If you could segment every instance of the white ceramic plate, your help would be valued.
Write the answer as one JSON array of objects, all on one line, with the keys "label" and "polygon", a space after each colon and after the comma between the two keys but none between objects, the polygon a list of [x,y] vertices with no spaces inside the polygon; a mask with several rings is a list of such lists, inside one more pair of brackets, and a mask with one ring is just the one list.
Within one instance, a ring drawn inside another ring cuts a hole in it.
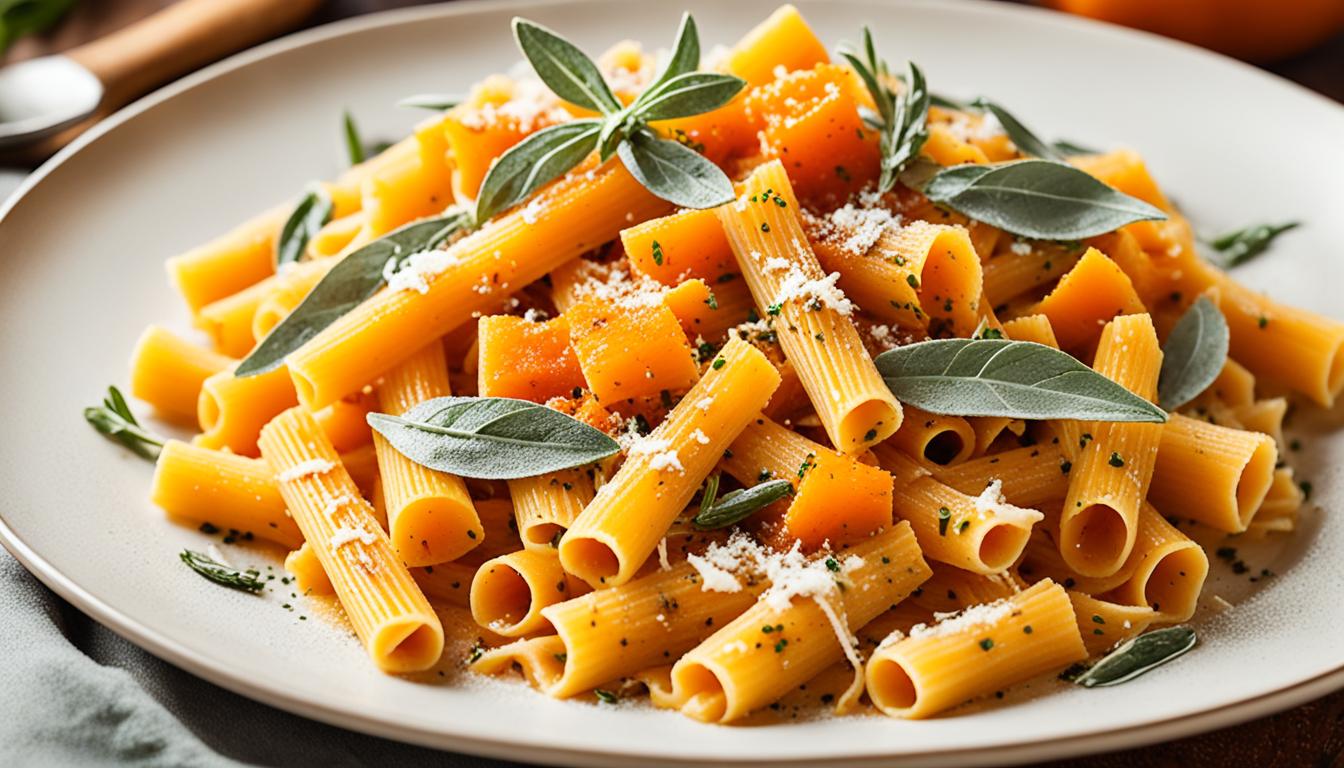
[{"label": "white ceramic plate", "polygon": [[[683,4],[695,12],[706,42],[730,42],[772,10],[772,2],[588,0],[545,4],[467,2],[369,17],[314,30],[256,49],[172,86],[117,114],[42,169],[0,216],[0,391],[6,414],[0,454],[4,544],[46,583],[88,613],[159,656],[241,694],[341,726],[450,749],[547,762],[600,765],[759,761],[857,765],[902,758],[908,766],[1006,762],[1138,745],[1237,722],[1307,700],[1344,685],[1344,607],[1336,592],[1344,582],[1344,526],[1327,526],[1321,511],[1305,512],[1301,532],[1247,558],[1282,575],[1247,590],[1244,580],[1214,579],[1209,590],[1241,601],[1233,611],[1201,621],[1202,646],[1179,662],[1123,687],[1090,691],[1041,681],[999,705],[922,723],[861,716],[764,727],[711,727],[645,708],[556,702],[506,684],[417,683],[378,674],[347,631],[282,609],[283,594],[261,600],[215,587],[185,571],[175,556],[183,546],[204,547],[204,535],[168,522],[146,500],[150,467],[97,436],[79,416],[110,382],[124,383],[130,345],[147,322],[186,320],[164,277],[162,261],[341,169],[338,114],[351,107],[369,135],[398,135],[419,117],[391,106],[411,92],[458,90],[516,60],[507,20],[517,12],[562,30],[592,51],[627,36],[667,46]],[[1268,220],[1301,219],[1309,223],[1240,275],[1281,298],[1337,317],[1344,267],[1338,244],[1344,241],[1344,108],[1232,61],[1152,37],[1017,6],[942,2],[803,2],[802,10],[828,44],[856,36],[861,22],[872,22],[888,59],[917,59],[938,91],[956,96],[991,95],[1043,132],[1091,144],[1134,146],[1204,232]],[[1328,434],[1330,415],[1306,409],[1293,422],[1308,446],[1297,458],[1325,510],[1344,508],[1344,438]],[[235,561],[268,562],[261,552],[232,550]]]}]

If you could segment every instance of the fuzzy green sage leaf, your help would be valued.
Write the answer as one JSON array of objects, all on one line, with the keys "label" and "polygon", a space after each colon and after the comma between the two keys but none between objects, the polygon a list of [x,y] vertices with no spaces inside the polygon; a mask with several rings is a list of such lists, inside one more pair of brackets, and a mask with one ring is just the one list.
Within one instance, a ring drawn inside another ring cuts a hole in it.
[{"label": "fuzzy green sage leaf", "polygon": [[567,172],[579,164],[595,148],[603,123],[598,120],[578,120],[551,126],[532,134],[511,148],[492,165],[482,183],[476,202],[475,218],[477,222],[483,222],[523,201],[542,186]]},{"label": "fuzzy green sage leaf", "polygon": [[922,191],[931,201],[944,205],[969,217],[1026,238],[1049,240],[1077,240],[1106,233],[1136,221],[1166,219],[1166,214],[1146,202],[1121,193],[1072,166],[1047,160],[1029,159],[993,165],[963,165],[946,168],[927,182]]},{"label": "fuzzy green sage leaf", "polygon": [[519,47],[542,81],[559,97],[574,104],[605,114],[617,112],[622,106],[608,86],[596,64],[571,42],[543,26],[522,18],[514,18],[513,23],[514,34]]},{"label": "fuzzy green sage leaf", "polygon": [[1280,224],[1262,224],[1226,233],[1212,240],[1210,244],[1220,253],[1219,265],[1225,268],[1235,267],[1252,259],[1264,252],[1280,234],[1300,226],[1300,222],[1293,221]]},{"label": "fuzzy green sage leaf", "polygon": [[966,416],[992,416],[1027,419],[1084,419],[1102,421],[1165,422],[1166,412],[1059,350],[1036,343],[995,339],[947,339],[919,342],[884,352],[875,359],[878,370],[897,399],[933,413]]},{"label": "fuzzy green sage leaf", "polygon": [[775,479],[747,488],[735,490],[722,496],[700,511],[692,521],[692,525],[699,530],[712,530],[734,525],[760,509],[788,495],[793,489],[789,480]]},{"label": "fuzzy green sage leaf", "polygon": [[134,415],[121,392],[115,386],[110,386],[101,406],[85,408],[84,413],[85,420],[100,433],[119,443],[142,458],[151,461],[156,460],[164,443],[164,439],[144,429]]},{"label": "fuzzy green sage leaf", "polygon": [[1005,133],[1019,151],[1027,155],[1049,160],[1064,161],[1064,155],[1042,140],[1013,115],[998,104],[982,98],[975,101],[973,105],[991,113],[1004,129]]},{"label": "fuzzy green sage leaf", "polygon": [[1193,629],[1183,626],[1175,626],[1148,632],[1126,641],[1074,679],[1075,683],[1087,688],[1112,686],[1127,682],[1186,653],[1197,644],[1197,636]]},{"label": "fuzzy green sage leaf", "polygon": [[179,555],[180,560],[198,574],[215,583],[229,588],[254,594],[260,593],[265,588],[265,582],[261,577],[260,572],[254,569],[240,570],[221,563],[202,553],[191,550],[183,550]]},{"label": "fuzzy green sage leaf", "polygon": [[863,46],[861,52],[848,47],[842,48],[841,54],[860,77],[877,107],[877,114],[868,116],[864,121],[879,131],[879,145],[881,161],[878,193],[885,193],[893,187],[903,168],[917,156],[927,138],[927,117],[931,99],[922,71],[912,62],[908,63],[909,72],[902,92],[898,94],[889,87],[890,76],[886,62],[878,56],[870,29],[865,26],[863,30]]},{"label": "fuzzy green sage leaf", "polygon": [[620,446],[608,435],[568,415],[531,402],[507,398],[444,397],[427,400],[401,416],[372,412],[367,418],[369,425],[387,439],[391,446],[418,465],[460,476],[481,479],[517,479],[588,464],[615,454]]},{"label": "fuzzy green sage leaf", "polygon": [[642,185],[659,197],[681,207],[701,209],[715,207],[730,202],[735,198],[732,183],[716,165],[692,149],[676,141],[659,139],[649,131],[641,130],[619,145],[618,154],[623,164]]},{"label": "fuzzy green sage leaf", "polygon": [[286,357],[340,317],[371,296],[384,285],[389,261],[396,258],[400,262],[415,253],[434,249],[471,224],[471,217],[462,211],[408,224],[360,248],[341,259],[317,284],[291,313],[279,323],[235,369],[235,375],[241,377],[263,373],[279,367]]},{"label": "fuzzy green sage leaf", "polygon": [[1168,411],[1177,409],[1201,393],[1218,377],[1227,359],[1229,346],[1229,329],[1221,310],[1207,297],[1202,296],[1193,303],[1176,324],[1167,338],[1158,383],[1159,404]]}]

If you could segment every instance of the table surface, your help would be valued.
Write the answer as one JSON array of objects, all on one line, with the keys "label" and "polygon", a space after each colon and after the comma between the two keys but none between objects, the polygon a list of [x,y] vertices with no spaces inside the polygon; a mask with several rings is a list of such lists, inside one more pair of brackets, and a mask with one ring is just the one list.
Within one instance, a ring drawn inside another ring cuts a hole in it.
[{"label": "table surface", "polygon": [[[1229,765],[1282,766],[1344,766],[1344,690],[1279,714],[1210,733],[1144,748],[1051,763],[1048,768],[1143,768],[1163,766],[1213,767]],[[66,49],[112,30],[170,4],[173,0],[107,0],[80,4],[56,31],[46,36],[18,41],[0,62]],[[1306,54],[1265,67],[1271,71],[1344,103],[1344,34]],[[328,0],[309,22],[309,26],[370,12],[430,3],[434,0]]]}]

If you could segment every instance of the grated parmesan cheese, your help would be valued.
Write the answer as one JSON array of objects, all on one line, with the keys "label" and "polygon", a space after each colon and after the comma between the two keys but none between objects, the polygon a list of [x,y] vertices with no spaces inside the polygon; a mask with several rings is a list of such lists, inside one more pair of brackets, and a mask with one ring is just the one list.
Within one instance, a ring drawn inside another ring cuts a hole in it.
[{"label": "grated parmesan cheese", "polygon": [[298,464],[276,475],[277,482],[291,482],[307,476],[324,474],[332,470],[336,465],[332,462],[316,458]]},{"label": "grated parmesan cheese", "polygon": [[356,541],[360,542],[366,545],[370,545],[377,541],[377,536],[362,525],[352,527],[343,525],[336,529],[329,540],[329,544],[333,552],[338,551],[341,547]]},{"label": "grated parmesan cheese", "polygon": [[812,302],[833,310],[843,316],[849,316],[857,308],[836,285],[840,276],[838,272],[833,272],[823,278],[810,279],[795,266],[791,266],[791,271],[785,276],[775,297],[774,303],[780,305],[794,301]]},{"label": "grated parmesan cheese", "polygon": [[978,516],[982,520],[994,519],[1002,522],[1030,527],[1044,518],[1043,514],[1037,510],[1018,507],[1008,503],[1002,493],[1002,479],[995,478],[991,480],[979,496],[974,499],[973,503]]}]

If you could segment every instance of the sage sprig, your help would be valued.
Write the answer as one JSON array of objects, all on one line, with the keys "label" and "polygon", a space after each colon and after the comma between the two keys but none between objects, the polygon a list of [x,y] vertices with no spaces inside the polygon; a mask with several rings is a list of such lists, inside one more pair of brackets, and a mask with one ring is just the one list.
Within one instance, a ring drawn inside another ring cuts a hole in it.
[{"label": "sage sprig", "polygon": [[[332,267],[292,312],[277,325],[235,369],[235,376],[244,377],[263,373],[279,367],[286,357],[340,317],[371,296],[385,284],[386,276],[413,254],[435,249],[459,231],[470,226],[471,215],[463,211],[452,211],[441,216],[408,224],[350,253]],[[388,269],[389,261],[396,259],[393,270]]]},{"label": "sage sprig", "polygon": [[321,185],[313,185],[304,194],[282,227],[277,243],[276,264],[280,266],[302,260],[309,241],[332,218],[333,204],[329,195]]},{"label": "sage sprig", "polygon": [[574,168],[596,149],[603,161],[615,155],[648,190],[660,197],[683,207],[708,208],[733,200],[732,183],[717,166],[679,142],[659,136],[648,126],[648,122],[702,114],[729,103],[745,86],[745,82],[729,75],[696,72],[699,62],[698,31],[690,14],[683,17],[667,68],[628,107],[621,104],[595,64],[579,48],[555,32],[522,18],[514,19],[514,33],[519,47],[543,83],[562,99],[598,113],[600,117],[569,122],[542,130],[511,148],[491,167],[482,183],[474,218],[480,223],[528,198],[537,189]]},{"label": "sage sprig", "polygon": [[495,480],[524,478],[595,462],[619,452],[619,444],[608,435],[564,413],[528,401],[495,397],[440,397],[423,402],[401,416],[373,412],[366,417],[370,426],[388,440],[392,447],[412,461],[425,467],[464,477]]},{"label": "sage sprig", "polygon": [[1229,346],[1229,328],[1221,311],[1208,297],[1200,296],[1178,321],[1167,338],[1158,383],[1159,404],[1168,411],[1177,409],[1204,391],[1219,375],[1227,359]]},{"label": "sage sprig", "polygon": [[1004,129],[1005,133],[1019,151],[1027,155],[1043,159],[1064,162],[1065,156],[1054,147],[1042,140],[1013,115],[1001,106],[984,98],[979,98],[972,105],[991,113]]},{"label": "sage sprig", "polygon": [[877,55],[870,28],[864,26],[863,31],[863,44],[861,52],[846,46],[839,51],[863,81],[877,108],[877,114],[868,116],[865,122],[879,132],[879,145],[881,161],[878,192],[884,193],[892,189],[901,171],[919,152],[928,136],[926,126],[931,97],[922,72],[913,62],[908,62],[909,73],[904,82],[905,86],[898,95],[889,85],[892,78],[885,61]]},{"label": "sage sprig", "polygon": [[1052,142],[1051,146],[1058,152],[1066,156],[1087,155],[1093,155],[1102,154],[1101,150],[1079,144],[1069,140],[1060,139]]},{"label": "sage sprig", "polygon": [[1210,243],[1220,254],[1219,265],[1225,268],[1231,268],[1247,262],[1264,252],[1280,234],[1300,226],[1301,222],[1293,221],[1280,224],[1261,224],[1226,233],[1214,239]]},{"label": "sage sprig", "polygon": [[457,106],[464,101],[463,96],[448,94],[422,93],[403,98],[395,104],[400,107],[415,108],[439,112],[445,111]]},{"label": "sage sprig", "polygon": [[144,429],[133,414],[121,392],[114,386],[109,386],[107,395],[104,399],[102,406],[85,408],[84,413],[85,420],[100,433],[121,444],[139,456],[150,461],[155,461],[164,443],[164,439]]},{"label": "sage sprig", "polygon": [[943,169],[925,184],[922,191],[930,200],[1019,236],[1044,240],[1077,240],[1106,233],[1135,221],[1167,219],[1166,214],[1148,203],[1124,194],[1069,165],[1041,159],[1028,159],[989,165],[960,165]]},{"label": "sage sprig", "polygon": [[1197,644],[1197,636],[1193,629],[1183,626],[1174,626],[1144,633],[1122,643],[1111,652],[1073,679],[1076,684],[1089,688],[1118,685],[1134,679],[1145,673],[1186,653]]},{"label": "sage sprig", "polygon": [[789,480],[775,479],[751,487],[732,491],[706,505],[702,503],[701,510],[692,521],[692,525],[699,530],[712,530],[734,525],[760,509],[786,496],[794,490]]},{"label": "sage sprig", "polygon": [[261,592],[266,584],[260,577],[260,572],[254,569],[240,570],[221,563],[202,553],[191,550],[183,550],[178,557],[195,572],[214,583],[233,589],[254,594]]},{"label": "sage sprig", "polygon": [[1063,352],[1037,343],[996,339],[947,339],[921,342],[886,351],[874,359],[879,372],[897,399],[933,413],[964,416],[993,416],[1026,419],[1078,419],[1133,422],[1165,422],[1166,412]]}]

